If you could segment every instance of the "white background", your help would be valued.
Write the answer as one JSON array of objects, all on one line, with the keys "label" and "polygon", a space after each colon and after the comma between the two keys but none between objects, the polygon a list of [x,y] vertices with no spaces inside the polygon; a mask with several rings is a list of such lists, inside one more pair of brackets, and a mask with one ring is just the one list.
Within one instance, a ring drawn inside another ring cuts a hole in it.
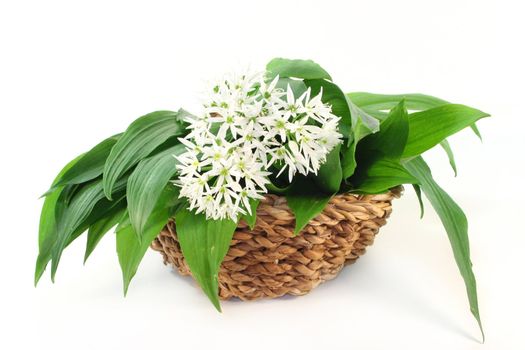
[{"label": "white background", "polygon": [[[0,349],[167,349],[224,348],[235,349],[328,348],[379,349],[383,348],[446,349],[512,349],[523,348],[524,279],[523,172],[524,154],[524,12],[519,1],[239,1],[145,1],[141,4],[130,1],[0,1],[0,217],[1,221]],[[198,92],[208,80],[240,67],[263,69],[266,62],[276,56],[314,59],[325,67],[344,90],[389,93],[420,92],[483,109],[494,116],[478,123],[485,140],[481,144],[469,129],[451,138],[460,174],[455,178],[441,149],[428,154],[437,181],[457,200],[469,216],[472,258],[479,285],[480,308],[488,339],[481,345],[477,326],[470,314],[464,288],[440,222],[427,204],[427,216],[420,222],[418,205],[410,187],[403,198],[395,202],[394,214],[364,258],[307,296],[257,302],[223,302],[223,313],[219,315],[190,279],[178,276],[162,265],[159,254],[148,252],[127,296],[123,297],[113,234],[106,236],[85,267],[81,266],[85,239],[79,239],[64,254],[54,286],[46,274],[38,288],[32,286],[41,195],[65,163],[109,135],[122,131],[135,118],[157,109],[196,108]]]}]

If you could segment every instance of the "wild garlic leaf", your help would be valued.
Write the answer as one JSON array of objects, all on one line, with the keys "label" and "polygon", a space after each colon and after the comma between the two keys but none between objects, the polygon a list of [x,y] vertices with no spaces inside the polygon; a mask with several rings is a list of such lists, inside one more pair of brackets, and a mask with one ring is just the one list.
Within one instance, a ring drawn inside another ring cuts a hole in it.
[{"label": "wild garlic leaf", "polygon": [[354,188],[353,192],[371,194],[385,193],[392,188],[402,184],[418,184],[418,179],[411,175],[397,160],[387,159],[379,159],[364,170],[360,177],[353,177],[349,179]]},{"label": "wild garlic leaf", "polygon": [[418,200],[420,207],[420,218],[423,218],[424,214],[424,203],[422,197],[421,187],[417,184],[414,184],[412,185],[418,199]]},{"label": "wild garlic leaf", "polygon": [[317,186],[323,191],[329,194],[333,194],[339,191],[341,184],[342,178],[342,169],[340,159],[340,153],[341,145],[339,144],[328,154],[325,163],[323,163],[319,169],[317,176],[314,177],[314,180]]},{"label": "wild garlic leaf", "polygon": [[127,196],[129,217],[135,231],[139,235],[139,239],[143,234],[144,228],[162,192],[170,180],[177,171],[178,160],[174,157],[186,151],[184,144],[178,144],[159,153],[142,160],[133,171],[129,178],[127,186]]},{"label": "wild garlic leaf", "polygon": [[457,176],[457,169],[453,152],[447,139],[445,139],[439,143],[441,146],[445,151],[449,160],[450,165],[454,172],[454,175]]},{"label": "wild garlic leaf", "polygon": [[346,144],[342,146],[342,152],[341,150],[342,157],[341,161],[343,172],[343,178],[345,179],[353,175],[354,172],[357,165],[355,154],[359,142],[368,135],[378,132],[379,130],[380,121],[366,112],[356,105],[347,97],[346,100],[350,109],[352,130]]},{"label": "wild garlic leaf", "polygon": [[218,311],[221,311],[218,295],[218,275],[220,266],[229,248],[237,223],[231,220],[217,220],[207,219],[204,214],[195,214],[186,209],[182,209],[176,214],[175,219],[177,233],[182,252],[190,269],[193,276]]},{"label": "wild garlic leaf", "polygon": [[448,236],[457,265],[464,280],[470,305],[470,310],[477,321],[484,340],[484,334],[479,312],[476,283],[471,261],[468,234],[468,224],[466,216],[461,209],[452,199],[433,179],[430,169],[421,156],[417,157],[405,163],[406,169],[418,180],[423,191],[441,220]]},{"label": "wild garlic leaf", "polygon": [[76,164],[63,174],[53,187],[62,186],[68,184],[80,184],[94,179],[102,174],[106,160],[109,155],[112,148],[117,142],[121,134],[117,134],[104,140],[83,155]]},{"label": "wild garlic leaf", "polygon": [[479,119],[490,116],[488,114],[476,109],[462,105],[449,104],[422,111],[411,114],[409,120],[409,133],[407,143],[402,158],[408,158],[416,156],[426,151],[441,142],[449,136],[473,124]]},{"label": "wild garlic leaf", "polygon": [[351,138],[348,143],[341,146],[341,163],[344,180],[345,179],[353,175],[357,164],[355,156],[356,149],[359,142],[365,137],[371,133],[371,130],[364,126],[362,120],[359,118],[353,128],[353,133]]},{"label": "wild garlic leaf", "polygon": [[[433,96],[421,94],[399,94],[395,95],[377,94],[362,92],[355,92],[346,94],[354,103],[370,114],[380,119],[385,118],[387,114],[382,110],[388,110],[392,108],[402,100],[404,100],[408,110],[415,111],[423,111],[432,108],[448,104],[450,103],[442,99]],[[477,136],[482,139],[480,132],[475,123],[474,123],[469,126]]]},{"label": "wild garlic leaf", "polygon": [[103,182],[104,192],[107,198],[111,199],[111,194],[115,183],[124,173],[130,169],[140,161],[149,155],[158,147],[171,137],[183,135],[186,131],[183,119],[188,113],[180,109],[178,112],[166,111],[159,111],[151,113],[139,118],[132,123],[113,147],[105,164],[103,174]]},{"label": "wild garlic leaf", "polygon": [[276,85],[276,89],[281,89],[285,92],[288,88],[289,85],[294,94],[294,96],[298,97],[302,95],[308,89],[303,80],[299,80],[290,78],[286,78],[280,77]]},{"label": "wild garlic leaf", "polygon": [[116,243],[119,262],[122,271],[124,295],[126,295],[131,281],[135,275],[142,260],[151,243],[158,235],[162,229],[167,223],[174,213],[174,200],[178,195],[177,189],[171,185],[167,185],[164,189],[144,228],[142,237],[140,240],[133,227],[127,219],[127,214],[122,218],[116,230]]},{"label": "wild garlic leaf", "polygon": [[56,182],[72,167],[81,159],[82,154],[70,162],[63,168],[53,182],[50,188],[55,188],[56,190],[48,195],[44,200],[43,206],[41,212],[39,226],[39,235],[38,239],[39,245],[39,252],[36,263],[35,269],[34,284],[36,286],[44,271],[48,263],[51,259],[51,252],[56,240],[57,235],[56,226],[56,206],[58,200],[62,195],[63,186],[56,186]]},{"label": "wild garlic leaf", "polygon": [[250,199],[250,207],[251,213],[246,213],[246,214],[242,216],[242,218],[248,225],[252,231],[254,227],[255,227],[257,215],[257,209],[260,203],[260,199],[252,199],[254,198]]},{"label": "wild garlic leaf", "polygon": [[287,200],[288,205],[295,216],[296,221],[295,225],[294,234],[298,234],[308,223],[311,220],[320,214],[326,206],[334,194],[327,194],[319,190],[315,184],[309,179],[302,177],[298,177],[289,191],[285,196]]},{"label": "wild garlic leaf", "polygon": [[121,200],[120,204],[111,210],[102,218],[90,225],[88,230],[87,239],[84,258],[84,263],[85,263],[100,241],[105,234],[109,232],[112,228],[118,224],[126,212],[126,202]]},{"label": "wild garlic leaf", "polygon": [[312,79],[325,79],[332,80],[331,76],[318,64],[311,60],[300,60],[298,59],[294,60],[282,58],[274,58],[267,64],[266,69],[270,79],[278,75],[281,78],[289,78]]},{"label": "wild garlic leaf", "polygon": [[408,113],[403,100],[393,107],[388,116],[380,125],[379,131],[364,138],[358,146],[357,152],[366,153],[372,150],[379,151],[382,155],[383,158],[400,160],[407,142],[409,131],[409,122]]},{"label": "wild garlic leaf", "polygon": [[[91,218],[94,221],[98,219],[100,215],[115,204],[105,198],[101,180],[96,180],[85,185],[68,200],[64,201],[62,207],[56,214],[56,222],[57,238],[52,251],[52,257],[51,278],[54,279],[62,253],[66,246],[86,229],[90,225],[85,223]],[[122,178],[115,184],[114,188],[115,192],[119,192],[125,188],[127,178]],[[97,214],[92,213],[94,210]]]},{"label": "wild garlic leaf", "polygon": [[405,107],[409,110],[415,110],[420,111],[447,104],[450,102],[432,96],[420,94],[399,94],[395,95],[377,94],[362,92],[353,92],[346,95],[358,106],[362,108],[379,111],[392,109],[402,101],[405,100]]},{"label": "wild garlic leaf", "polygon": [[387,118],[382,121],[379,131],[366,137],[358,144],[356,152],[357,167],[353,175],[347,180],[356,192],[373,193],[387,192],[390,188],[406,183],[415,183],[417,182],[403,167],[400,163],[400,158],[403,153],[407,141],[409,128],[408,113],[402,100],[390,112]]}]

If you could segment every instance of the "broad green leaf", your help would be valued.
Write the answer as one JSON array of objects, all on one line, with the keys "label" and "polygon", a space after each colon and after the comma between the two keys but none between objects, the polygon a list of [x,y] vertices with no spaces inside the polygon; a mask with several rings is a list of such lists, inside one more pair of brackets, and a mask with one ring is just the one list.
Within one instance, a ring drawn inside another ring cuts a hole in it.
[{"label": "broad green leaf", "polygon": [[355,154],[358,143],[365,137],[378,131],[379,131],[379,120],[370,115],[354,104],[351,100],[347,98],[347,102],[350,109],[352,120],[352,131],[348,138],[347,145],[343,145],[341,152],[342,156],[341,161],[343,172],[343,178],[345,179],[351,176],[354,172],[357,165]]},{"label": "broad green leaf", "polygon": [[[351,113],[353,130],[355,130],[358,126],[362,129],[360,133],[368,135],[379,131],[380,120],[370,115],[358,106],[351,101],[347,96],[345,96]],[[361,120],[360,124],[356,123]]]},{"label": "broad green leaf", "polygon": [[476,124],[473,124],[470,126],[473,131],[480,140],[482,141],[482,136]]},{"label": "broad green leaf", "polygon": [[322,91],[322,99],[323,103],[330,104],[333,114],[341,118],[339,122],[338,129],[344,137],[348,137],[351,131],[352,124],[352,120],[360,117],[357,115],[352,116],[349,104],[343,91],[335,84],[326,80],[320,79],[308,80],[304,79],[304,84],[311,89],[311,96],[317,96]]},{"label": "broad green leaf", "polygon": [[341,163],[343,174],[343,178],[345,179],[353,175],[357,164],[355,157],[355,153],[359,142],[361,140],[366,136],[370,134],[370,130],[368,128],[364,127],[361,120],[357,120],[357,124],[354,124],[352,139],[348,145],[343,144],[341,147]]},{"label": "broad green leaf", "polygon": [[383,110],[389,110],[395,107],[400,102],[404,99],[406,108],[410,110],[425,110],[443,105],[450,104],[446,101],[432,96],[420,94],[400,94],[394,95],[376,94],[364,92],[347,93],[347,96],[359,107],[378,111]]},{"label": "broad green leaf", "polygon": [[89,226],[89,228],[87,236],[87,240],[84,258],[84,263],[85,263],[100,241],[105,234],[118,224],[126,212],[125,201],[122,201],[123,206],[118,206],[104,217]]},{"label": "broad green leaf", "polygon": [[250,199],[250,207],[251,213],[247,213],[241,217],[247,223],[251,230],[255,227],[257,215],[257,209],[260,203],[260,200],[256,199]]},{"label": "broad green leaf", "polygon": [[185,131],[185,125],[183,119],[188,113],[180,109],[178,112],[166,111],[160,111],[151,113],[139,118],[132,123],[114,146],[111,151],[106,161],[103,173],[103,182],[104,192],[107,198],[111,199],[111,195],[114,184],[123,174],[147,156],[171,137],[182,135]]},{"label": "broad green leaf", "polygon": [[281,58],[274,58],[267,64],[266,69],[270,78],[279,75],[280,78],[291,78],[289,77],[305,79],[325,79],[332,80],[329,74],[318,64],[310,60],[293,60]]},{"label": "broad green leaf", "polygon": [[286,195],[287,203],[294,214],[296,220],[294,232],[297,235],[308,223],[311,220],[320,214],[326,206],[332,197],[332,195],[324,193],[317,188],[311,181],[305,178],[301,177],[297,178],[289,192]]},{"label": "broad green leaf", "polygon": [[112,148],[117,142],[121,134],[117,134],[103,141],[84,154],[74,166],[64,173],[53,187],[69,184],[80,184],[94,179],[102,174],[106,160],[109,155]]},{"label": "broad green leaf", "polygon": [[116,238],[117,253],[122,272],[124,292],[126,296],[129,285],[151,243],[167,223],[169,219],[174,213],[174,209],[177,202],[178,192],[174,186],[168,184],[165,188],[148,220],[144,229],[142,238],[140,241],[130,222],[123,218],[117,227]]},{"label": "broad green leaf", "polygon": [[[450,103],[437,97],[421,94],[400,94],[394,95],[376,94],[364,92],[355,92],[346,94],[354,103],[370,114],[382,120],[387,114],[381,110],[389,110],[402,100],[405,100],[407,109],[417,111],[422,111]],[[480,132],[475,123],[469,126],[477,136],[482,139]]]},{"label": "broad green leaf", "polygon": [[288,78],[284,78],[280,77],[276,85],[276,89],[281,89],[285,91],[289,88],[288,87],[289,85],[291,89],[296,97],[300,96],[305,92],[307,91],[307,87],[304,82],[303,80],[300,80]]},{"label": "broad green leaf", "polygon": [[350,178],[350,183],[354,189],[353,192],[372,194],[383,193],[394,187],[403,184],[413,184],[418,183],[418,180],[409,173],[405,169],[397,160],[381,159],[374,162],[371,166],[367,167],[361,172]]},{"label": "broad green leaf", "polygon": [[403,100],[390,111],[388,118],[381,123],[379,131],[366,137],[358,146],[358,152],[366,152],[370,150],[380,151],[384,158],[393,159],[399,159],[403,153],[408,138],[409,128],[409,124],[408,113]]},{"label": "broad green leaf", "polygon": [[468,224],[466,216],[461,209],[452,199],[434,180],[428,166],[421,157],[416,157],[405,164],[406,169],[415,177],[419,180],[421,188],[440,218],[447,233],[457,265],[464,280],[470,305],[470,309],[477,321],[484,340],[484,334],[480,317],[479,311],[475,277],[472,268],[472,264],[470,258],[470,253],[468,235]]},{"label": "broad green leaf", "polygon": [[137,166],[129,178],[127,186],[127,196],[129,217],[135,231],[139,236],[139,240],[142,236],[144,227],[162,192],[177,170],[178,160],[174,157],[186,151],[184,144],[178,144],[158,154],[142,160]]},{"label": "broad green leaf", "polygon": [[237,226],[236,222],[229,220],[214,220],[208,219],[202,214],[195,214],[185,209],[179,211],[176,215],[175,220],[177,227],[177,233],[182,252],[191,271],[193,276],[218,311],[221,311],[218,295],[218,275],[220,266],[229,248],[234,231]]},{"label": "broad green leaf", "polygon": [[424,205],[422,197],[421,188],[418,184],[414,184],[412,185],[418,199],[418,200],[420,207],[420,218],[423,218],[424,214]]},{"label": "broad green leaf", "polygon": [[358,144],[356,152],[357,166],[353,175],[347,181],[357,192],[372,193],[380,193],[388,191],[391,188],[404,183],[413,183],[417,182],[401,165],[399,161],[405,147],[408,136],[408,113],[404,105],[404,101],[402,101],[392,109],[387,119],[382,122],[379,131],[366,137]]},{"label": "broad green leaf", "polygon": [[449,160],[449,162],[454,172],[454,175],[457,176],[457,169],[453,152],[447,139],[446,139],[441,142],[440,143],[441,146],[445,151]]},{"label": "broad green leaf", "polygon": [[[55,218],[56,212],[56,205],[58,200],[62,194],[63,187],[58,187],[55,191],[51,193],[45,198],[41,213],[39,227],[39,235],[38,239],[39,245],[39,252],[36,263],[34,281],[35,286],[37,285],[48,263],[51,259],[51,252],[56,240],[56,222]],[[73,160],[64,167],[53,182],[51,187],[55,187],[57,181],[83,156],[81,155]]]},{"label": "broad green leaf", "polygon": [[341,145],[337,145],[332,151],[328,153],[327,158],[325,163],[323,163],[319,169],[317,176],[314,177],[314,180],[317,186],[322,190],[330,194],[336,193],[339,189],[341,185],[342,179],[342,171],[340,159],[340,153]]},{"label": "broad green leaf", "polygon": [[127,209],[125,213],[123,216],[120,220],[115,229],[115,232],[121,231],[129,226],[131,226],[131,223],[129,219],[129,215]]},{"label": "broad green leaf", "polygon": [[471,125],[478,120],[489,115],[481,111],[462,105],[449,104],[418,112],[411,114],[409,120],[409,134],[407,144],[403,154],[403,158],[407,158],[416,156],[435,146],[451,135]]},{"label": "broad green leaf", "polygon": [[[100,222],[110,216],[114,215],[118,211],[126,208],[125,192],[124,188],[119,186],[119,191],[114,194],[119,198],[111,201],[104,197],[104,198],[97,203],[89,215],[80,225],[74,232],[68,242],[68,245],[86,231],[88,231],[94,225]],[[89,242],[89,235],[88,240]]]},{"label": "broad green leaf", "polygon": [[[98,180],[90,183],[81,188],[72,198],[63,205],[63,209],[56,212],[57,236],[55,244],[52,250],[52,258],[51,277],[53,281],[55,276],[62,253],[65,248],[71,241],[71,239],[86,220],[91,216],[95,206],[99,206],[97,212],[101,212],[115,204],[110,201],[105,199],[102,182]],[[115,184],[114,189],[117,192],[125,188],[127,178],[122,178]],[[99,218],[93,218],[94,221]],[[79,234],[85,230],[82,230]]]}]

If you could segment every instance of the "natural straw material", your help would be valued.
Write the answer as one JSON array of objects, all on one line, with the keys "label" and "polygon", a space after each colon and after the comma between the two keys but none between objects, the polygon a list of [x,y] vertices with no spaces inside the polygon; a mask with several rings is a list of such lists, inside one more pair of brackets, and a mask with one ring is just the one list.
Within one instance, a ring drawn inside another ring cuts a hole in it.
[{"label": "natural straw material", "polygon": [[[359,256],[364,254],[367,246],[371,245],[380,227],[384,225],[392,210],[391,201],[400,196],[402,188],[394,188],[389,193],[374,195],[364,195],[344,194],[333,197],[322,213],[310,222],[297,237],[293,234],[295,219],[283,196],[266,195],[257,209],[257,222],[252,231],[242,220],[234,235],[228,252],[221,266],[219,274],[219,294],[222,300],[237,297],[243,300],[280,297],[286,294],[297,295],[304,295],[320,284],[335,277],[344,265],[354,263]],[[183,275],[191,275],[190,271],[182,254],[176,233],[176,222],[170,221],[150,246],[163,254],[165,264],[172,264]]]}]

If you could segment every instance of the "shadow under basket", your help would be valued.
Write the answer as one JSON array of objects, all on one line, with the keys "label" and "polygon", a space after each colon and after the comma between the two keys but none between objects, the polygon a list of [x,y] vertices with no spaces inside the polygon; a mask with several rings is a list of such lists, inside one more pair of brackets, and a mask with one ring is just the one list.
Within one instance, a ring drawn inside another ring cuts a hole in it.
[{"label": "shadow under basket", "polygon": [[[395,198],[399,198],[403,189],[398,187],[385,194],[371,195],[342,194],[333,197],[321,214],[312,220],[308,224],[298,235],[294,237],[295,218],[283,197],[267,194],[257,209],[257,219],[255,227],[252,231],[244,221],[240,222],[235,232],[228,252],[220,268],[219,277],[219,295],[222,300],[236,297],[245,300],[280,297],[286,294],[295,295],[304,295],[320,284],[335,277],[345,265],[352,264],[365,253],[366,247],[372,244],[375,236],[386,221],[392,210],[391,202]],[[172,219],[152,243],[151,248],[162,253],[165,264],[171,264],[183,275],[192,275],[181,251],[176,232],[176,224]]]}]

